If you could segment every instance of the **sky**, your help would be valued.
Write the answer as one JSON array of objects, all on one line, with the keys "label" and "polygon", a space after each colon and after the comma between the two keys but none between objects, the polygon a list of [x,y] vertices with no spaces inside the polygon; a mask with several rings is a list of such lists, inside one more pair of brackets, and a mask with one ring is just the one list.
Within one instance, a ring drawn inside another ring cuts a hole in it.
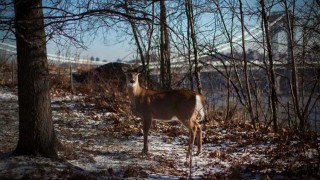
[{"label": "sky", "polygon": [[[71,53],[73,54],[78,53],[80,53],[81,58],[86,58],[90,59],[92,57],[97,58],[97,57],[101,60],[106,60],[109,62],[113,62],[119,60],[117,59],[123,60],[127,60],[133,56],[132,53],[132,48],[129,47],[126,42],[110,45],[107,44],[97,38],[92,44],[88,46],[88,49],[76,49],[74,48]],[[53,54],[57,54],[58,50],[57,45],[53,43],[48,43],[47,48],[48,53]]]},{"label": "sky", "polygon": [[[92,57],[97,58],[97,57],[101,60],[107,60],[107,62],[114,62],[118,60],[118,59],[123,60],[130,60],[134,58],[135,51],[135,47],[131,46],[130,44],[129,37],[124,39],[120,41],[122,42],[118,42],[117,36],[117,32],[113,31],[109,31],[111,32],[108,32],[108,37],[116,37],[114,38],[109,38],[108,40],[104,40],[103,35],[101,34],[97,34],[94,39],[92,42],[92,40],[88,40],[88,44],[87,45],[88,49],[81,49],[71,48],[71,54],[80,54],[81,57],[84,58],[90,59]],[[52,42],[49,41],[47,48],[48,53],[52,54],[56,54],[60,50],[59,49],[55,43],[51,41]]]},{"label": "sky", "polygon": [[119,59],[122,60],[128,60],[128,58],[132,58],[133,54],[132,53],[133,49],[128,46],[128,42],[124,42],[112,45],[105,44],[104,42],[100,42],[102,41],[98,39],[94,41],[94,43],[86,53],[87,54],[91,57],[94,56],[94,57],[98,57],[102,60],[107,59],[105,60],[111,61],[115,61]]},{"label": "sky", "polygon": [[[74,46],[70,48],[71,50],[70,54],[73,55],[80,54],[81,59],[90,59],[91,57],[98,58],[102,61],[103,60],[107,60],[107,62],[114,62],[119,59],[123,61],[124,60],[131,60],[135,58],[136,52],[134,44],[129,40],[132,38],[123,36],[120,41],[119,37],[119,33],[111,30],[108,34],[108,39],[105,41],[102,34],[97,34],[94,38],[94,40],[88,40],[86,46],[87,44],[88,49],[80,49],[74,48]],[[62,47],[58,45],[52,41],[48,41],[47,46],[47,52],[50,54],[58,55],[59,50],[66,51],[66,49],[69,49],[70,45],[66,45],[68,43],[63,43],[66,47]],[[3,43],[11,44],[15,46],[15,41],[6,39]],[[0,37],[2,37],[5,32],[0,31]],[[61,55],[67,57],[66,52],[62,52]]]}]

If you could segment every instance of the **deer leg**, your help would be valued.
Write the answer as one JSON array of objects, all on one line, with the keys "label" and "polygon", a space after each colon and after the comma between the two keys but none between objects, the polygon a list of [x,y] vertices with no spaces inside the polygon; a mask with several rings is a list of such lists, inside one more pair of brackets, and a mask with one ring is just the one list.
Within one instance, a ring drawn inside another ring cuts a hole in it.
[{"label": "deer leg", "polygon": [[144,145],[142,150],[142,154],[144,155],[148,155],[148,134],[151,126],[152,120],[152,118],[150,117],[144,117],[143,120],[143,137]]},{"label": "deer leg", "polygon": [[192,123],[192,124],[189,130],[189,145],[187,154],[186,158],[188,159],[190,155],[192,155],[193,144],[194,144],[196,132],[197,131],[197,127]]},{"label": "deer leg", "polygon": [[197,129],[196,134],[197,142],[198,150],[196,154],[197,155],[199,155],[201,153],[202,149],[202,130],[201,125],[196,122]]}]

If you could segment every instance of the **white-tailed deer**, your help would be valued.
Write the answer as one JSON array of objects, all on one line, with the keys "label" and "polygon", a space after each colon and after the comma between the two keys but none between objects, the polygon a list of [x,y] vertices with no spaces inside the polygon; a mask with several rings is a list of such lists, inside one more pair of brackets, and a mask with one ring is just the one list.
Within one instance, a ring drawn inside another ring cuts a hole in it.
[{"label": "white-tailed deer", "polygon": [[200,94],[194,91],[188,90],[181,90],[159,91],[151,90],[140,86],[139,83],[138,77],[143,68],[139,67],[135,69],[122,68],[126,75],[128,91],[131,102],[131,107],[134,114],[141,117],[143,125],[143,134],[144,144],[142,154],[147,155],[148,151],[148,135],[152,120],[159,120],[163,121],[170,120],[178,120],[188,129],[190,134],[189,139],[189,145],[187,155],[187,159],[192,151],[192,150],[195,139],[195,136],[197,136],[197,140],[198,150],[196,156],[201,152],[202,144],[202,134],[201,125],[198,123],[205,117],[204,106],[204,97]]}]

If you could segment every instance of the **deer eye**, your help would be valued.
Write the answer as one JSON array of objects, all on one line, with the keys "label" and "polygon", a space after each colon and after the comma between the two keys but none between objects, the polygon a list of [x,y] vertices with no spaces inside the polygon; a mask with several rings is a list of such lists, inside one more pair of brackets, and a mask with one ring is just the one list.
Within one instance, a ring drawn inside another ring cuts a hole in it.
[{"label": "deer eye", "polygon": [[136,82],[134,80],[130,80],[130,84],[131,82],[132,84]]}]

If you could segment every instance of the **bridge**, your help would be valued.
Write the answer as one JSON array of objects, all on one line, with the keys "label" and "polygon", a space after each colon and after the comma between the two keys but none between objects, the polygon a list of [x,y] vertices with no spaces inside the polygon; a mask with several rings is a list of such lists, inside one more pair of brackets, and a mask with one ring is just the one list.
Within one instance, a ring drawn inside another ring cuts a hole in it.
[{"label": "bridge", "polygon": [[[280,61],[279,55],[280,51],[279,45],[285,45],[287,49],[285,52],[289,55],[290,48],[287,43],[279,42],[279,34],[282,32],[286,33],[286,39],[289,37],[286,29],[287,25],[287,21],[285,12],[275,12],[270,14],[268,23],[270,31],[272,50],[273,55],[274,59],[274,65],[279,67],[288,64],[290,61],[290,57],[288,56]],[[223,54],[230,53],[231,48],[229,42],[225,42],[215,46],[214,51],[204,50],[198,54],[198,58],[200,62],[198,66],[208,65],[217,68],[231,65],[231,61],[228,60],[228,56],[223,56]],[[257,47],[260,49],[256,52],[263,53],[262,44],[263,40],[263,32],[261,29],[261,23],[257,23],[251,28],[246,30],[244,34],[247,50],[252,47],[256,48]],[[182,69],[186,69],[186,72],[189,67],[189,63],[187,55],[181,56],[171,57],[170,63],[173,70],[181,71]],[[253,58],[248,57],[248,52],[247,55],[248,65],[254,68],[260,68],[265,66],[264,62],[261,59],[252,57]],[[237,52],[242,52],[241,46],[242,36],[240,32],[239,34],[232,38],[232,43],[235,49],[240,50]],[[154,62],[150,62],[149,67],[150,70],[156,70],[156,71],[160,69],[160,65],[158,61]],[[191,62],[194,61],[194,55],[190,55]],[[200,71],[213,71],[205,68]],[[216,57],[220,57],[220,59],[225,59],[224,63]]]},{"label": "bridge", "polygon": [[[102,65],[107,63],[103,61],[90,60],[88,57],[88,59],[82,58],[78,56],[65,56],[53,54],[48,53],[47,55],[48,61],[49,63],[56,64],[70,63],[79,64],[88,64],[97,66]],[[11,56],[15,56],[16,54],[16,46],[11,44],[5,43],[1,43],[0,41],[0,50],[2,50],[7,53],[7,55]]]}]

